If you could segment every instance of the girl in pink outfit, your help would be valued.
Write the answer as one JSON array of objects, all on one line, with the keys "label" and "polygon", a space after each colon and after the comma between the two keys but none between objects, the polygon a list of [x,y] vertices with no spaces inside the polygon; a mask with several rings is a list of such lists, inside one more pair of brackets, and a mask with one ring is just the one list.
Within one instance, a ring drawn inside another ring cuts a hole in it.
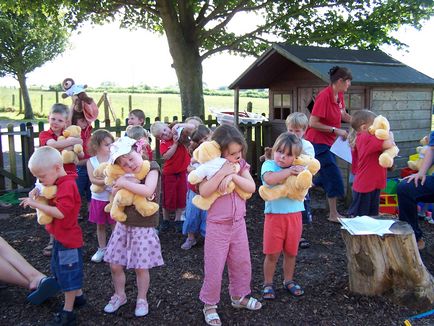
[{"label": "girl in pink outfit", "polygon": [[[209,197],[213,192],[218,191],[223,194],[212,205],[208,211],[206,226],[207,234],[204,247],[204,280],[199,299],[204,303],[203,314],[208,325],[222,325],[216,310],[220,297],[222,277],[225,264],[227,264],[229,279],[229,290],[233,308],[245,308],[251,310],[259,310],[262,304],[252,297],[246,297],[251,291],[250,287],[251,279],[251,264],[245,220],[246,206],[245,200],[241,199],[236,192],[225,194],[225,189],[232,180],[238,187],[247,192],[251,193],[255,192],[255,183],[249,171],[250,167],[243,158],[247,148],[244,137],[235,127],[228,125],[221,125],[213,133],[212,140],[216,141],[220,146],[222,157],[228,160],[213,177],[201,183],[199,187],[200,196]],[[240,164],[240,171],[236,173],[235,163]]]}]

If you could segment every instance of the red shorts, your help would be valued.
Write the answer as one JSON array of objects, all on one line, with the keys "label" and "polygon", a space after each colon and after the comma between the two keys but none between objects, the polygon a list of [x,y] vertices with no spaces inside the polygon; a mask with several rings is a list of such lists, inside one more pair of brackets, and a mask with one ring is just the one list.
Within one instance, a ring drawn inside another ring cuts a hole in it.
[{"label": "red shorts", "polygon": [[298,251],[298,247],[302,232],[302,219],[301,212],[295,212],[297,213],[279,214],[265,214],[264,230],[263,237],[263,254],[275,254],[283,251],[291,256],[297,256]]},{"label": "red shorts", "polygon": [[162,174],[162,182],[163,204],[163,208],[168,210],[173,211],[177,209],[182,209],[186,207],[187,181],[187,175],[186,171],[181,173],[166,175]]}]

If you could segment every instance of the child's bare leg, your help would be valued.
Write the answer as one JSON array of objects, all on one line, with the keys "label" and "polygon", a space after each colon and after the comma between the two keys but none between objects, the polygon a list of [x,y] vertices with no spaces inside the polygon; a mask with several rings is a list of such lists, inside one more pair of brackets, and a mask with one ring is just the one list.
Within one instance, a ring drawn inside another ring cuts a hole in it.
[{"label": "child's bare leg", "polygon": [[81,291],[82,294],[81,290],[74,290],[70,291],[66,291],[65,294],[65,301],[63,309],[65,311],[69,311],[69,312],[73,311],[73,309],[75,298]]},{"label": "child's bare leg", "polygon": [[138,291],[137,299],[142,299],[147,300],[147,294],[149,287],[150,283],[150,279],[149,270],[147,269],[137,269],[135,270],[136,274],[136,278]]},{"label": "child's bare leg", "polygon": [[104,224],[97,224],[97,233],[98,247],[101,248],[105,248],[107,243],[106,236],[106,225]]},{"label": "child's bare leg", "polygon": [[115,291],[115,295],[116,294],[121,297],[124,298],[126,297],[125,290],[125,285],[126,279],[124,271],[123,266],[115,264],[110,264],[111,271],[113,283]]},{"label": "child's bare leg", "polygon": [[264,284],[273,284],[273,279],[275,272],[278,259],[279,259],[280,253],[275,253],[277,254],[267,254],[265,257],[263,266],[264,278]]},{"label": "child's bare leg", "polygon": [[181,221],[181,217],[184,210],[185,209],[176,209],[175,214],[175,221]]},{"label": "child's bare leg", "polygon": [[284,273],[284,281],[288,281],[293,280],[294,272],[295,271],[296,257],[294,256],[292,256],[286,253],[284,253],[283,269]]}]

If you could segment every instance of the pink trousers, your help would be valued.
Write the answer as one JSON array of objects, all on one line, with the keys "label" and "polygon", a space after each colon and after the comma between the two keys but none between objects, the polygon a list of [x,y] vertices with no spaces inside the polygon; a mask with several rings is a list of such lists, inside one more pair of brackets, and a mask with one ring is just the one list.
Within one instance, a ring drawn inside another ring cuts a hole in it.
[{"label": "pink trousers", "polygon": [[232,224],[220,224],[207,221],[205,242],[204,247],[204,280],[199,298],[203,303],[210,305],[216,305],[220,300],[222,277],[225,265],[227,263],[229,282],[229,294],[232,296],[247,296],[251,291],[250,285],[251,281],[251,262],[245,220],[242,218]]}]

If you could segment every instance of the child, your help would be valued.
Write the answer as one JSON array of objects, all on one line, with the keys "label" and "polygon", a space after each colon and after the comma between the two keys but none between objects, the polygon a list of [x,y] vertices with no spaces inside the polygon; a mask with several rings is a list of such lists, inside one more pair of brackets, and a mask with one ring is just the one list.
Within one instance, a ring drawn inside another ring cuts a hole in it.
[{"label": "child", "polygon": [[389,140],[380,140],[368,132],[368,129],[372,124],[376,116],[374,113],[368,110],[359,110],[354,113],[351,120],[351,127],[356,131],[356,135],[355,139],[349,139],[352,149],[353,173],[355,174],[353,186],[353,199],[348,212],[349,216],[363,216],[361,215],[375,216],[379,214],[380,193],[381,189],[385,188],[387,179],[387,169],[380,166],[379,161],[379,157],[384,150],[390,148],[395,145],[392,132]]},{"label": "child", "polygon": [[126,132],[126,136],[136,140],[141,140],[143,143],[144,149],[146,153],[146,159],[149,159],[151,162],[153,158],[153,153],[149,143],[150,136],[148,131],[144,128],[142,126],[136,125],[131,125],[127,127]]},{"label": "child", "polygon": [[[306,131],[309,123],[308,118],[304,113],[298,112],[294,112],[287,117],[285,122],[288,133],[295,134],[302,142],[302,153],[310,156],[315,157],[315,152],[312,143],[308,141],[303,138]],[[312,216],[310,206],[310,197],[307,193],[304,203],[305,209],[302,213],[302,218],[303,224],[312,224]],[[303,249],[311,247],[308,240],[302,237],[300,240],[299,247]]]},{"label": "child", "polygon": [[[115,293],[103,310],[107,313],[113,313],[127,302],[125,290],[125,277],[124,268],[135,269],[138,291],[135,312],[136,317],[148,315],[147,293],[150,281],[149,269],[163,264],[159,239],[155,229],[158,225],[159,212],[145,218],[132,206],[127,206],[124,211],[127,216],[126,222],[117,222],[109,241],[104,257],[104,261],[109,262],[111,270]],[[145,178],[138,183],[135,178],[122,176],[113,183],[113,192],[115,193],[120,189],[126,189],[136,194],[158,203],[160,192],[159,165],[153,161],[151,165],[151,170]],[[118,164],[127,173],[137,173],[141,168],[143,161],[140,151],[136,146],[137,141],[127,137],[120,137],[111,147],[110,162]]]},{"label": "child", "polygon": [[[148,154],[148,158],[151,162],[153,158],[153,156],[151,146],[150,146],[152,139],[151,139],[149,131],[144,128],[145,119],[145,115],[143,111],[139,109],[134,109],[129,112],[128,121],[128,126],[139,126],[143,127],[144,131],[145,135],[147,138],[146,150]],[[132,136],[129,136],[127,131],[126,136],[130,137]],[[128,132],[128,128],[127,126],[127,130]],[[137,138],[131,137],[135,139]]]},{"label": "child", "polygon": [[[83,143],[82,139],[73,137],[58,141],[57,138],[62,135],[62,133],[66,126],[69,115],[69,110],[67,106],[60,103],[56,103],[51,107],[48,119],[50,128],[46,131],[42,131],[39,135],[39,146],[50,146],[56,149],[60,152],[67,147]],[[76,166],[73,162],[72,163],[64,164],[64,168],[67,174],[70,174],[76,176]],[[53,239],[51,236],[48,245],[43,250],[43,254],[46,256],[50,256],[53,245]],[[30,198],[37,197],[39,193],[39,187],[37,182],[35,189],[29,193]]]},{"label": "child", "polygon": [[165,123],[158,121],[151,125],[151,132],[153,136],[160,140],[160,150],[164,163],[162,174],[163,210],[163,223],[161,227],[161,231],[166,231],[169,227],[169,211],[175,211],[175,226],[182,232],[182,226],[181,215],[186,205],[187,183],[187,169],[190,163],[190,156],[186,147],[179,141],[185,134],[189,134],[195,127],[190,124],[176,124],[172,129]]},{"label": "child", "polygon": [[82,246],[83,246],[82,231],[78,223],[77,218],[81,203],[80,197],[75,180],[76,175],[67,174],[64,168],[61,155],[57,150],[49,146],[45,146],[36,150],[29,160],[28,166],[32,174],[45,186],[57,185],[56,199],[51,202],[53,206],[40,203],[30,197],[21,199],[21,206],[36,208],[53,217],[53,221],[45,226],[46,230],[54,236],[53,251],[51,262],[51,269],[65,296],[63,310],[56,314],[54,320],[46,325],[76,325],[76,317],[73,311],[74,306],[81,306],[85,304],[85,299],[82,291],[83,277]]},{"label": "child", "polygon": [[[265,211],[263,250],[265,255],[264,264],[264,282],[262,294],[263,299],[270,300],[275,299],[275,292],[273,283],[273,279],[277,263],[282,250],[284,255],[283,266],[283,272],[284,276],[283,285],[286,290],[292,295],[297,297],[305,294],[303,290],[293,279],[298,248],[302,232],[302,220],[301,213],[304,209],[304,203],[284,197],[271,201],[265,201]],[[272,149],[272,154],[273,160],[268,160],[263,163],[261,170],[261,177],[263,184],[271,186],[278,184],[291,175],[297,175],[304,170],[304,166],[293,166],[292,164],[295,158],[302,152],[303,146],[300,138],[293,134],[287,133],[283,133],[276,140]]]},{"label": "child", "polygon": [[[189,250],[197,243],[195,235],[199,231],[204,238],[205,236],[206,216],[207,212],[196,207],[192,202],[193,197],[197,194],[197,189],[195,185],[188,183],[188,189],[185,214],[185,220],[183,224],[183,235],[187,234],[187,239],[181,246],[182,249]],[[203,125],[199,125],[196,131],[192,135],[189,148],[190,154],[204,141],[207,141],[211,135],[211,130],[207,127]],[[188,168],[188,172],[190,172],[198,166],[198,164],[192,157],[190,165]]]},{"label": "child", "polygon": [[[200,300],[204,303],[203,314],[208,325],[222,325],[216,310],[220,297],[222,277],[225,264],[227,264],[229,279],[229,290],[232,306],[236,308],[245,308],[251,310],[257,310],[262,307],[261,303],[252,297],[246,297],[251,291],[250,287],[251,279],[251,265],[249,247],[245,221],[246,203],[235,191],[221,196],[214,202],[208,211],[206,226],[206,235],[204,249],[204,280],[200,294]],[[235,127],[228,125],[221,125],[213,132],[212,139],[220,145],[222,156],[228,160],[217,173],[211,178],[202,182],[199,186],[199,193],[204,197],[208,197],[217,190],[224,194],[228,184],[232,181],[245,192],[253,193],[255,189],[255,183],[249,172],[250,167],[243,158],[247,148],[244,137]],[[236,173],[235,163],[240,163],[240,171]]]},{"label": "child", "polygon": [[[97,231],[98,249],[95,254],[91,257],[91,261],[99,263],[103,260],[107,242],[106,239],[106,224],[109,224],[113,229],[115,222],[110,216],[111,215],[103,210],[109,202],[110,191],[106,189],[102,192],[96,193],[92,191],[92,197],[89,209],[89,222],[97,224]],[[94,170],[102,163],[108,161],[110,157],[110,145],[114,142],[114,138],[111,133],[104,129],[99,129],[94,132],[90,140],[90,150],[94,155],[87,162],[87,170],[90,181],[94,184],[100,186],[105,186],[103,178],[96,178],[93,174]]]}]

